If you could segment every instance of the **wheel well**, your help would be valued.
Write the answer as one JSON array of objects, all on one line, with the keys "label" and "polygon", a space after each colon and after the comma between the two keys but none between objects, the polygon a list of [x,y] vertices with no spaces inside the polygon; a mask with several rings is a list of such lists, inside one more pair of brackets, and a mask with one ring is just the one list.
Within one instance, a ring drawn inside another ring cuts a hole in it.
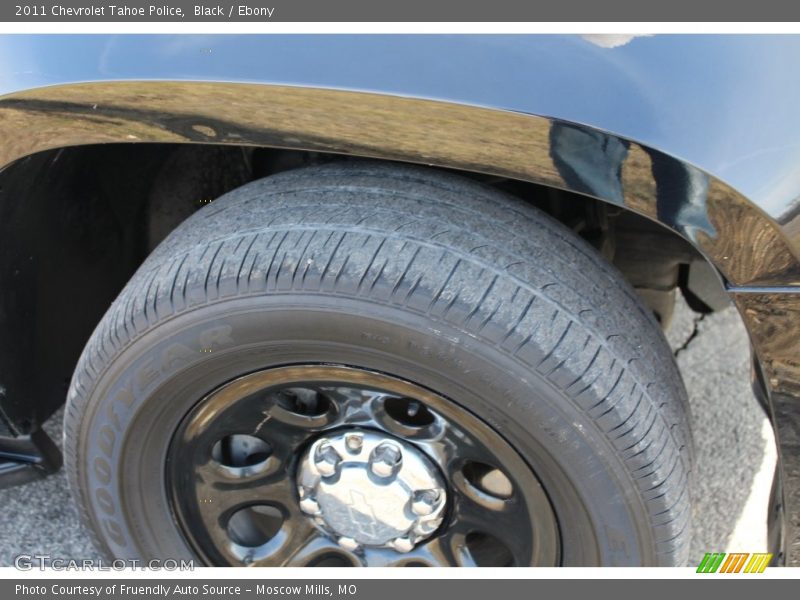
[{"label": "wheel well", "polygon": [[[193,144],[109,144],[74,147],[47,151],[23,158],[0,172],[0,230],[6,251],[0,261],[0,278],[4,286],[0,307],[4,331],[0,331],[0,418],[20,434],[33,430],[63,403],[73,369],[83,347],[100,318],[148,253],[186,217],[218,196],[245,183],[278,172],[321,162],[352,159],[325,153],[245,147]],[[723,306],[728,300],[713,267],[685,240],[667,228],[626,209],[571,192],[505,178],[461,172],[525,199],[576,231],[616,265],[664,325],[669,320],[676,292],[681,289],[694,310],[709,311]]]}]

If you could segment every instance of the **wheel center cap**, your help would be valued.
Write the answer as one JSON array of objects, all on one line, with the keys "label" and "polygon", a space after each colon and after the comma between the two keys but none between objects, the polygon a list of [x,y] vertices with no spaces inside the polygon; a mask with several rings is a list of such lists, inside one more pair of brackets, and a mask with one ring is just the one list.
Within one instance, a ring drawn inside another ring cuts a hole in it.
[{"label": "wheel center cap", "polygon": [[316,524],[349,550],[365,547],[386,547],[407,553],[418,543],[431,535],[442,522],[446,503],[445,485],[437,468],[425,454],[409,443],[378,432],[353,429],[326,435],[318,439],[303,455],[298,472],[297,481],[301,510],[313,518]]}]

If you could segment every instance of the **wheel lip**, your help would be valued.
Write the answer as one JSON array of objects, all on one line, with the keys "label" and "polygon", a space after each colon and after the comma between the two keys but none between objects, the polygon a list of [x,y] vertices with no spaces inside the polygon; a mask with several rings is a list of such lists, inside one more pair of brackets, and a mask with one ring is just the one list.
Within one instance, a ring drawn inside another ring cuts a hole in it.
[{"label": "wheel lip", "polygon": [[[469,433],[479,439],[487,448],[498,441],[524,466],[537,489],[522,492],[528,502],[528,493],[537,493],[546,505],[552,529],[547,536],[552,546],[550,553],[555,564],[561,564],[561,534],[555,510],[547,493],[531,465],[496,428],[472,411],[450,399],[422,385],[372,369],[327,362],[272,366],[243,375],[221,385],[198,401],[184,416],[169,443],[168,463],[175,465],[173,448],[181,434],[198,434],[194,428],[207,421],[208,414],[228,407],[231,403],[255,393],[277,387],[289,387],[310,383],[342,386],[351,385],[412,398],[421,401],[445,419],[455,420],[461,427],[464,416],[480,425],[478,429],[470,429]],[[169,508],[184,540],[198,556],[208,559],[189,531],[183,515],[173,497],[173,487],[169,468],[164,469]],[[418,560],[415,556],[399,555],[397,563]],[[292,460],[291,470],[295,470],[297,459],[304,450],[300,446]],[[441,468],[438,460],[423,447],[422,451]],[[317,429],[318,433],[338,430],[341,424],[328,429]],[[316,420],[315,425],[322,425],[318,417],[308,417],[308,422]],[[451,518],[452,507],[448,507],[445,523]],[[450,488],[456,489],[455,483],[446,475]],[[196,418],[198,410],[207,418]],[[389,435],[400,437],[397,433],[388,431]],[[537,546],[533,551],[538,555],[540,550]],[[459,458],[455,463],[463,463]],[[465,537],[465,533],[456,536]]]}]

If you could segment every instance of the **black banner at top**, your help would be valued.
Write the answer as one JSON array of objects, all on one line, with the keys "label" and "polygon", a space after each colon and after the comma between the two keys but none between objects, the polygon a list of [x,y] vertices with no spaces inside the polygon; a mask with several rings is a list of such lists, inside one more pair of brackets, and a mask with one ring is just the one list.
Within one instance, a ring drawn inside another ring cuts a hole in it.
[{"label": "black banner at top", "polygon": [[800,5],[782,0],[762,0],[758,2],[713,2],[709,0],[678,0],[647,2],[640,0],[456,0],[432,2],[425,0],[381,1],[375,0],[234,0],[199,2],[195,0],[155,0],[149,3],[138,0],[39,0],[27,2],[18,1],[0,4],[0,21],[7,22],[315,22],[621,22],[769,22],[800,21]]}]

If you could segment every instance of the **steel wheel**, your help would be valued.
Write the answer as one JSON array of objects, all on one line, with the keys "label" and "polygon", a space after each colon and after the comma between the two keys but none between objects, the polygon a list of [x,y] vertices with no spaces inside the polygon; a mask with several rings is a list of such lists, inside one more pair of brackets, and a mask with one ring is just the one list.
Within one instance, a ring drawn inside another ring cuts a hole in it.
[{"label": "steel wheel", "polygon": [[411,383],[374,372],[340,366],[307,365],[268,369],[237,379],[208,395],[184,418],[171,443],[167,467],[167,490],[182,533],[203,561],[217,565],[310,566],[477,566],[556,565],[559,560],[558,530],[551,506],[531,467],[489,425],[447,399]]}]

